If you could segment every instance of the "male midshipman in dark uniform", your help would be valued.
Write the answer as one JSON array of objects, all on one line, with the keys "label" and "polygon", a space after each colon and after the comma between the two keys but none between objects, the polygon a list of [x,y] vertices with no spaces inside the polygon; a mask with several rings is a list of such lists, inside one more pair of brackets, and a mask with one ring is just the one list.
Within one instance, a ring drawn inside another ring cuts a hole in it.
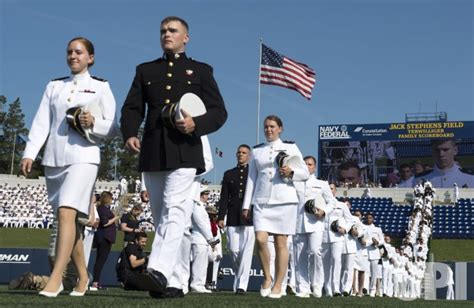
[{"label": "male midshipman in dark uniform", "polygon": [[[248,171],[248,163],[250,156],[250,146],[243,144],[238,147],[236,155],[238,164],[235,168],[225,171],[222,183],[218,221],[219,226],[222,228],[227,225],[226,231],[228,240],[228,247],[231,253],[235,275],[233,289],[238,295],[244,295],[247,289],[249,278],[253,252],[255,237],[253,226],[246,224],[241,217],[243,197],[244,198],[247,181]],[[227,218],[225,223],[225,216]]]},{"label": "male midshipman in dark uniform", "polygon": [[[133,152],[140,153],[139,162],[139,171],[143,173],[149,195],[156,230],[148,265],[149,276],[155,285],[150,294],[155,297],[165,292],[167,281],[173,271],[177,259],[179,244],[182,239],[186,219],[190,219],[192,209],[191,188],[195,176],[204,171],[204,163],[201,136],[210,134],[220,128],[228,118],[222,97],[213,76],[213,69],[208,65],[188,58],[184,51],[189,38],[187,22],[178,17],[171,16],[164,19],[161,23],[161,46],[165,54],[161,58],[138,66],[132,85],[122,109],[121,128],[126,148]],[[170,123],[164,121],[166,115],[170,115],[170,104],[177,103],[184,94],[191,92],[200,97],[208,111],[200,116],[192,117],[185,111],[184,118]],[[145,124],[142,142],[138,138],[138,130],[145,117]]]}]

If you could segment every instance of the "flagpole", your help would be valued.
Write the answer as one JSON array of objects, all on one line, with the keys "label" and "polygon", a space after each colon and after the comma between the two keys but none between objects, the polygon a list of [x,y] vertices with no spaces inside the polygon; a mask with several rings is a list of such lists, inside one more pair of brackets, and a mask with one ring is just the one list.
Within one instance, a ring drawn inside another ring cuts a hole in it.
[{"label": "flagpole", "polygon": [[261,86],[261,72],[262,48],[263,40],[264,39],[260,38],[259,43],[259,63],[258,82],[258,94],[257,105],[257,109],[256,138],[256,144],[260,143],[259,142],[260,120],[260,110],[261,92],[260,94]]}]

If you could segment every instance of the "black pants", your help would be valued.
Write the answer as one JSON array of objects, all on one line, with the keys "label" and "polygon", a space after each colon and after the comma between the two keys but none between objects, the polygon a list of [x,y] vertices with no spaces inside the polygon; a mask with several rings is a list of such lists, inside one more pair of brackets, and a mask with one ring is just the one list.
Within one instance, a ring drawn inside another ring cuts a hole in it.
[{"label": "black pants", "polygon": [[103,267],[108,257],[111,250],[112,244],[112,243],[104,239],[103,240],[98,243],[97,242],[96,260],[94,265],[93,274],[93,282],[100,282],[100,278]]},{"label": "black pants", "polygon": [[124,285],[124,289],[127,290],[148,291],[149,291],[149,286],[145,284],[145,280],[143,277],[144,274],[135,272],[128,272],[124,280],[125,281]]}]

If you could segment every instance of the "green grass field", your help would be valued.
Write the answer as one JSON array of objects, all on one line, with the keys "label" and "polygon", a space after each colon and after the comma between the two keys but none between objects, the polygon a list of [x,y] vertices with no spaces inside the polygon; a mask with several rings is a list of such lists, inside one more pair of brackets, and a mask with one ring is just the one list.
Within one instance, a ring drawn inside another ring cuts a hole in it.
[{"label": "green grass field", "polygon": [[452,307],[473,307],[473,301],[447,301],[443,300],[429,301],[422,300],[408,301],[391,298],[350,297],[340,298],[324,298],[318,299],[314,298],[304,299],[293,296],[287,296],[277,300],[260,297],[259,293],[254,292],[248,293],[244,296],[237,296],[230,292],[219,292],[211,294],[189,294],[183,299],[152,299],[146,292],[128,291],[114,288],[103,291],[87,293],[85,297],[77,298],[70,297],[67,293],[63,293],[56,298],[46,298],[38,296],[35,291],[10,291],[4,286],[0,286],[0,307],[53,307],[57,306],[66,307],[150,307],[262,307],[375,307],[415,307],[419,308]]},{"label": "green grass field", "polygon": [[[32,229],[22,228],[18,229],[12,228],[0,228],[0,247],[17,248],[47,248],[50,231],[42,229]],[[442,239],[431,240],[431,251],[434,255],[435,261],[474,261],[474,240]],[[119,251],[122,249],[123,237],[123,232],[117,232],[117,240],[112,249],[114,251]],[[153,240],[154,233],[148,233],[149,237],[148,244],[145,250],[150,251],[150,247]],[[224,252],[225,254],[225,237],[223,237],[223,242]]]}]

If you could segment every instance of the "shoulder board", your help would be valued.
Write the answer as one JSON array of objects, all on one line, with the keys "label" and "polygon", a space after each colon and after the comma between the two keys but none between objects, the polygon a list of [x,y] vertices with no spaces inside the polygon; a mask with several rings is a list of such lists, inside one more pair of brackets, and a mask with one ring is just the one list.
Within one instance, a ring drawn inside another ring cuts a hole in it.
[{"label": "shoulder board", "polygon": [[52,81],[57,81],[64,80],[70,77],[68,76],[64,77],[62,77],[51,80]]},{"label": "shoulder board", "polygon": [[284,140],[283,143],[292,144],[296,143],[293,141]]},{"label": "shoulder board", "polygon": [[463,168],[458,169],[463,173],[471,175],[474,175],[474,172],[471,170]]},{"label": "shoulder board", "polygon": [[260,144],[253,146],[253,148],[258,148],[264,145],[264,143],[260,143]]},{"label": "shoulder board", "polygon": [[101,78],[96,76],[91,76],[91,78],[92,78],[99,81],[103,82],[107,82],[107,80]]},{"label": "shoulder board", "polygon": [[206,63],[198,61],[193,58],[188,58],[192,61],[196,63],[204,66],[212,70],[213,70],[212,66]]},{"label": "shoulder board", "polygon": [[425,171],[415,176],[415,178],[419,178],[427,175],[428,174],[432,172],[432,170],[428,170],[426,171]]}]

